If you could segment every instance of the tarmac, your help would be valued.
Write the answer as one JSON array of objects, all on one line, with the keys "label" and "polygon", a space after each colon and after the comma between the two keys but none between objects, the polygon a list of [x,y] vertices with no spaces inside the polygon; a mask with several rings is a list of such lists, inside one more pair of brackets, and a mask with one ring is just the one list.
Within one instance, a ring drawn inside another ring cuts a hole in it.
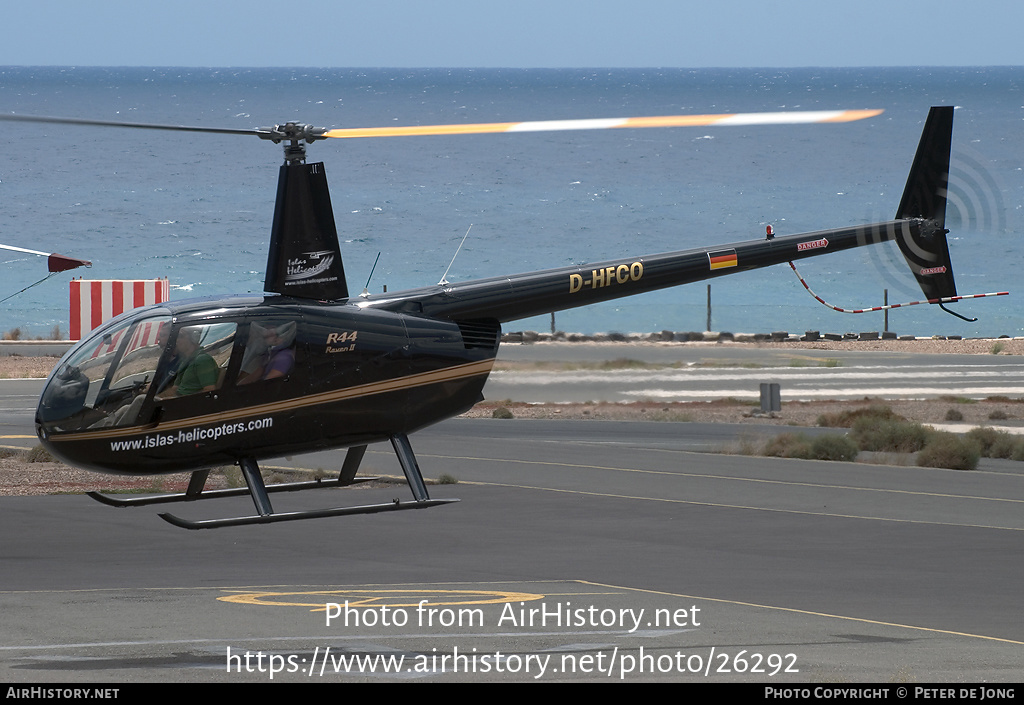
[{"label": "tarmac", "polygon": [[[459,498],[459,503],[421,511],[189,532],[159,520],[159,507],[112,509],[81,495],[0,498],[1,562],[0,680],[10,683],[255,682],[643,681],[850,684],[860,683],[1019,682],[1024,651],[1023,594],[1024,476],[1011,463],[976,472],[745,457],[705,452],[741,432],[736,426],[678,423],[453,419],[410,437],[426,477],[452,476],[459,483],[429,486],[432,498]],[[283,511],[408,498],[406,486],[394,486],[274,495],[275,509]],[[252,502],[241,498],[179,505],[171,511],[191,519],[252,513]],[[363,474],[401,475],[390,446],[378,444],[367,452]],[[279,464],[339,469],[341,452],[282,459]],[[13,402],[4,413],[30,427],[32,414]]]}]

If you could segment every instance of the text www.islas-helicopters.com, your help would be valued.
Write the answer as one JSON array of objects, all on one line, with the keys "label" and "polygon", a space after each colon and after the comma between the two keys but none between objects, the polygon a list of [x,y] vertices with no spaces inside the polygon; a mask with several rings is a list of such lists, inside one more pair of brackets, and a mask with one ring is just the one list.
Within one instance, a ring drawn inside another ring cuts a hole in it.
[{"label": "text www.islas-helicopters.com", "polygon": [[216,440],[224,436],[245,432],[261,430],[272,427],[274,420],[270,417],[242,423],[225,423],[214,427],[204,428],[197,427],[190,430],[182,430],[174,434],[155,434],[132,440],[111,441],[111,450],[115,452],[148,449],[204,440]]}]

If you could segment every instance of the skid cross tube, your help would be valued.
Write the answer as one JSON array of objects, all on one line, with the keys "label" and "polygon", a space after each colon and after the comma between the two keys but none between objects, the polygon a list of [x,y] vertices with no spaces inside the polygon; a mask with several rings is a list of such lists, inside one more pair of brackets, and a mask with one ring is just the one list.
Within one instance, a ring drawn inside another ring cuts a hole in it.
[{"label": "skid cross tube", "polygon": [[[192,530],[272,523],[317,518],[376,513],[426,508],[460,501],[456,499],[431,499],[407,435],[394,433],[390,438],[413,495],[413,501],[402,502],[396,499],[389,503],[291,512],[274,512],[268,494],[277,491],[287,491],[332,486],[344,486],[356,483],[355,476],[366,450],[366,445],[350,447],[337,480],[326,482],[293,483],[289,485],[265,485],[256,460],[247,457],[239,461],[248,489],[219,490],[193,495],[176,495],[174,499],[152,498],[150,503],[178,501],[187,501],[209,496],[237,496],[248,494],[252,497],[256,510],[256,515],[195,521],[181,518],[169,513],[161,513],[159,517],[176,526]],[[199,483],[195,473],[189,488]],[[104,497],[99,500],[108,503],[110,498]]]},{"label": "skid cross tube", "polygon": [[[105,505],[117,507],[127,507],[195,501],[228,497],[251,496],[249,488],[204,489],[210,470],[193,471],[186,492],[139,497],[112,496],[93,491],[86,495]],[[318,480],[274,484],[264,488],[268,494],[306,490],[343,487],[372,481],[378,478],[368,477],[356,479],[355,476],[366,449],[366,445],[352,447],[348,450],[342,469],[335,480]]]}]

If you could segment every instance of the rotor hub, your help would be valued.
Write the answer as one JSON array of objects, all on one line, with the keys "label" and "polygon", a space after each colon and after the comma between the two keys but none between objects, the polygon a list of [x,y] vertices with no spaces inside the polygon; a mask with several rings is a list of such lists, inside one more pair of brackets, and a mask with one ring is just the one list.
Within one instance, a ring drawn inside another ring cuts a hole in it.
[{"label": "rotor hub", "polygon": [[269,140],[277,144],[285,142],[284,148],[285,164],[305,163],[306,145],[318,139],[323,139],[327,128],[321,128],[297,122],[288,122],[269,128],[259,128],[256,132],[260,138]]}]

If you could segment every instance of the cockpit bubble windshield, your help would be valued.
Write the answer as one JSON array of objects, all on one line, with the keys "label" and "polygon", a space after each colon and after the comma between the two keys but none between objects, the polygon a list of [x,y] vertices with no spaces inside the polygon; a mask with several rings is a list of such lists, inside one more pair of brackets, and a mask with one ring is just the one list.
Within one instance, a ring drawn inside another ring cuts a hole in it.
[{"label": "cockpit bubble windshield", "polygon": [[140,408],[160,370],[162,354],[166,349],[171,331],[171,316],[167,314],[126,321],[122,324],[102,328],[93,336],[80,343],[70,356],[63,360],[51,376],[43,393],[38,414],[42,426],[46,432],[77,431],[96,427],[126,425],[136,422]]}]

